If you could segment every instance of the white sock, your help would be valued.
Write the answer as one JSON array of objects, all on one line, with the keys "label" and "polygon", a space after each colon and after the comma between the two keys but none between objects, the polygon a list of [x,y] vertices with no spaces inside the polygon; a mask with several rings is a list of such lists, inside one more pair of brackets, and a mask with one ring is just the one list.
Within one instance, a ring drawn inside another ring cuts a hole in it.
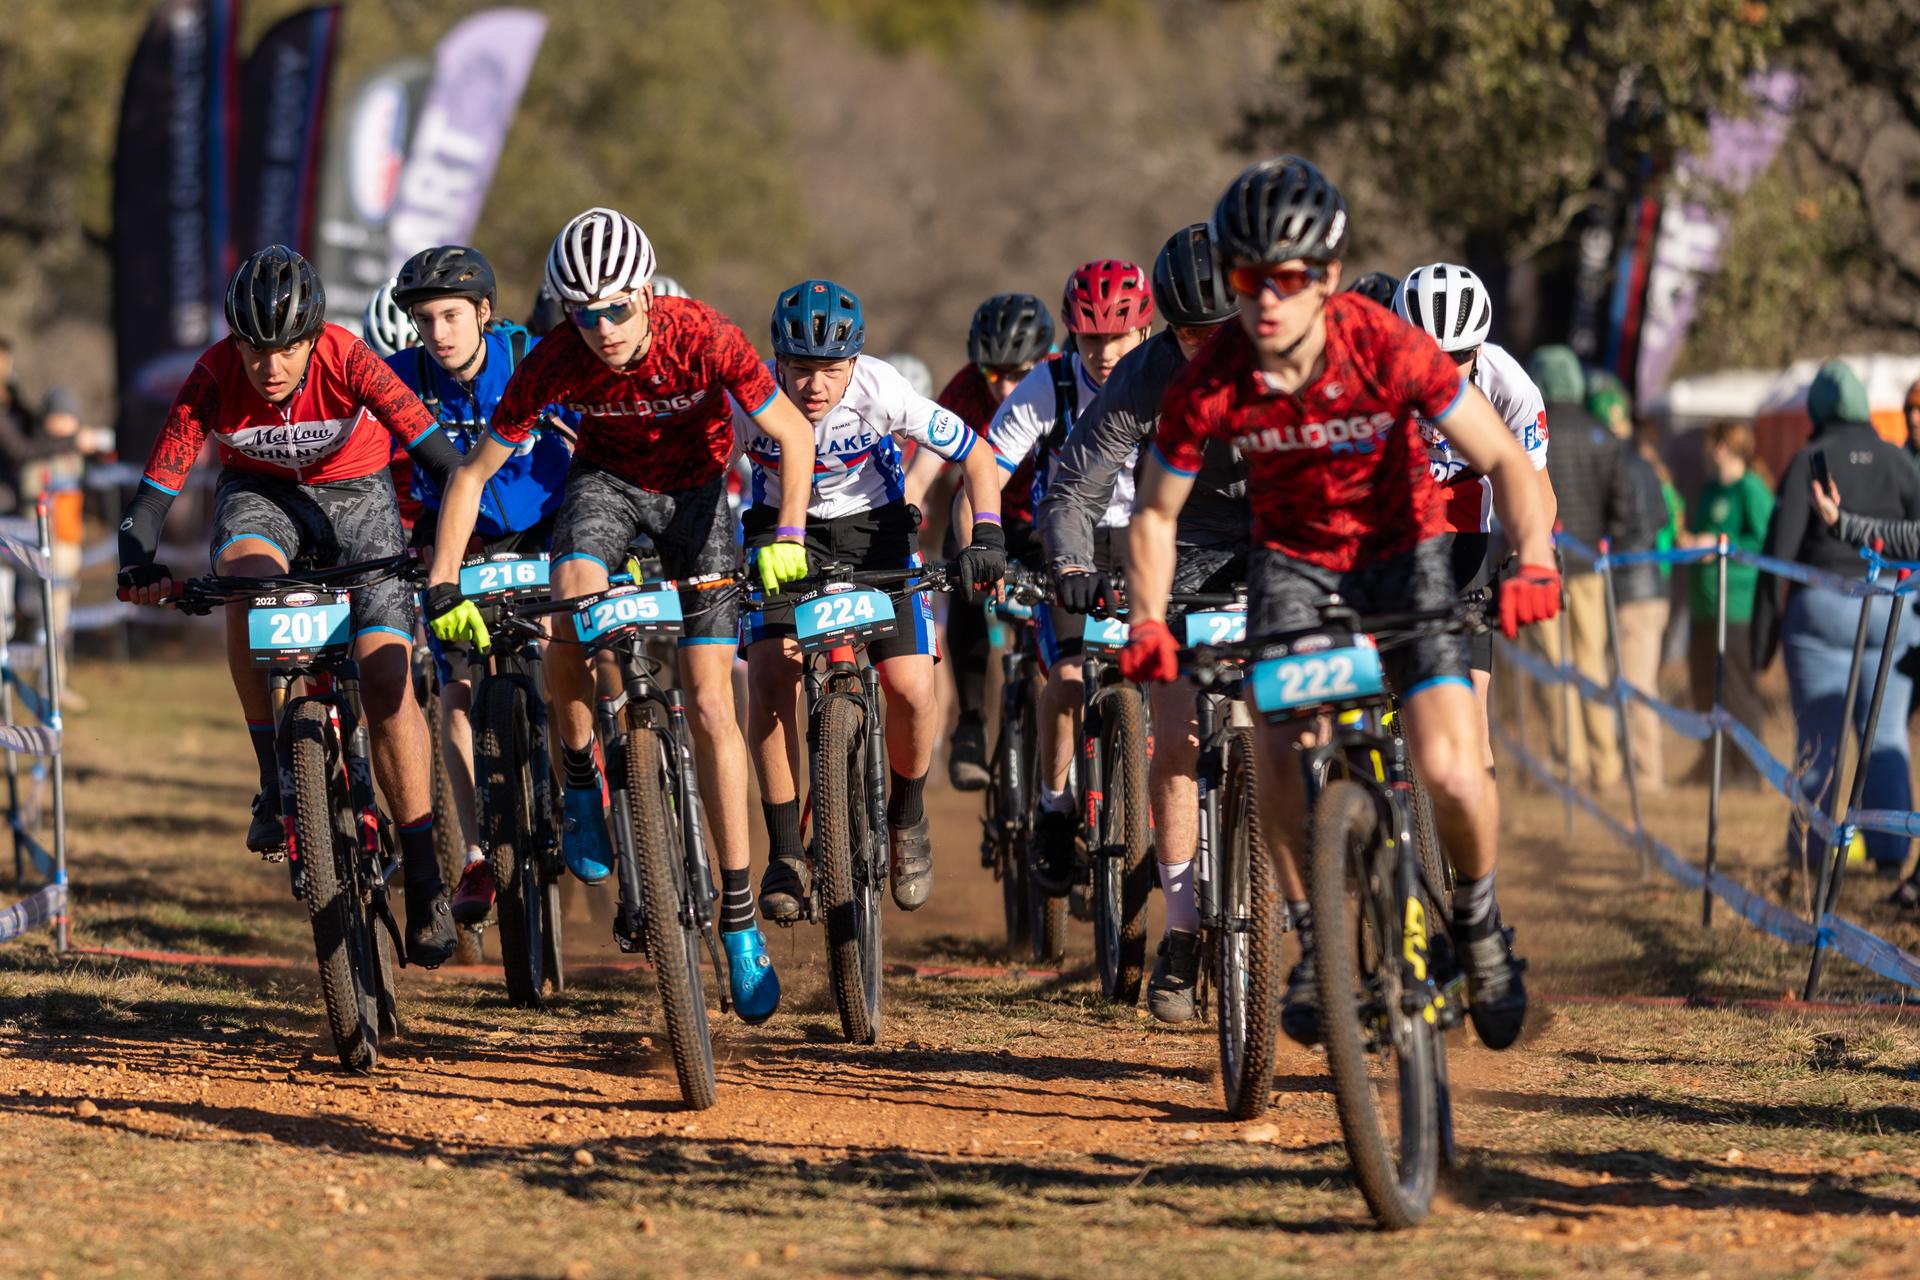
[{"label": "white sock", "polygon": [[1043,811],[1054,813],[1066,813],[1072,810],[1072,800],[1070,790],[1055,791],[1042,784],[1040,802]]},{"label": "white sock", "polygon": [[463,868],[485,860],[485,855],[478,845],[472,845],[467,848]]},{"label": "white sock", "polygon": [[1179,863],[1163,863],[1159,865],[1160,880],[1166,906],[1166,929],[1198,934],[1200,927],[1192,875],[1193,863],[1190,859]]}]

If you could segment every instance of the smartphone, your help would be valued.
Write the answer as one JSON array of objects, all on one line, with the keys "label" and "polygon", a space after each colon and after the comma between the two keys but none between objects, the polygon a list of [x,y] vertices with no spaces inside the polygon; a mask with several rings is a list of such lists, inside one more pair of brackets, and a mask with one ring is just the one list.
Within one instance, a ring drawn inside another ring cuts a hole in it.
[{"label": "smartphone", "polygon": [[1832,484],[1832,477],[1823,450],[1814,450],[1810,457],[1810,463],[1812,480],[1824,491]]}]

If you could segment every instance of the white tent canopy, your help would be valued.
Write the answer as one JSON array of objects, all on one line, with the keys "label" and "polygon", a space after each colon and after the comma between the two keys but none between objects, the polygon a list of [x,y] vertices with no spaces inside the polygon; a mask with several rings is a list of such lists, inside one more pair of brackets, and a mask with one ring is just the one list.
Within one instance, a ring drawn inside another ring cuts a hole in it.
[{"label": "white tent canopy", "polygon": [[[1646,406],[1652,413],[1664,416],[1672,426],[1682,428],[1719,418],[1752,419],[1762,414],[1784,412],[1803,408],[1808,387],[1824,360],[1801,360],[1783,370],[1734,370],[1703,374],[1676,380]],[[1840,357],[1860,376],[1873,411],[1899,413],[1908,388],[1920,377],[1920,356],[1873,354]]]}]

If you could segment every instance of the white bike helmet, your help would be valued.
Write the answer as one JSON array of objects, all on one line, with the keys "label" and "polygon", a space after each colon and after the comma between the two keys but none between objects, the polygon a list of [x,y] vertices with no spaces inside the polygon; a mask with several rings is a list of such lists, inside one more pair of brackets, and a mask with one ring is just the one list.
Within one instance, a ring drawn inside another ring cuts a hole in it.
[{"label": "white bike helmet", "polygon": [[654,275],[652,279],[653,297],[665,297],[688,298],[692,295],[673,277],[666,275]]},{"label": "white bike helmet", "polygon": [[1474,350],[1488,339],[1492,325],[1491,295],[1479,276],[1464,266],[1437,262],[1417,269],[1407,276],[1394,296],[1392,309],[1404,320],[1428,332],[1448,355]]},{"label": "white bike helmet", "polygon": [[383,359],[417,343],[417,331],[409,315],[399,307],[393,296],[396,280],[390,279],[379,288],[369,301],[362,316],[362,337],[372,351]]},{"label": "white bike helmet", "polygon": [[931,398],[933,393],[932,373],[927,364],[915,355],[904,351],[885,356],[885,361],[904,377],[915,394],[923,398]]},{"label": "white bike helmet", "polygon": [[655,250],[641,228],[623,213],[597,206],[573,217],[554,240],[546,263],[545,278],[550,291],[566,306],[590,305],[644,287],[652,278],[656,264]]}]

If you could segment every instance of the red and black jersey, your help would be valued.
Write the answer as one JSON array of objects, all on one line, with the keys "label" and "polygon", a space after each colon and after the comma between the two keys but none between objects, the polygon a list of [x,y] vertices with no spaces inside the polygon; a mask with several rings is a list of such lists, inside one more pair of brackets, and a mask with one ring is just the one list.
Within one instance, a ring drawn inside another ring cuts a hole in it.
[{"label": "red and black jersey", "polygon": [[676,492],[700,487],[724,471],[735,446],[729,392],[748,413],[759,414],[778,392],[774,380],[742,331],[718,311],[694,299],[655,297],[650,308],[650,342],[645,355],[625,369],[613,370],[589,348],[574,325],[562,325],[541,341],[516,368],[493,413],[489,430],[501,443],[516,448],[551,404],[580,413],[576,465],[594,466],[647,491]]},{"label": "red and black jersey", "polygon": [[978,435],[984,435],[998,407],[998,402],[993,395],[985,377],[976,365],[969,363],[959,369],[935,398],[937,403],[955,414]]},{"label": "red and black jersey", "polygon": [[272,404],[253,387],[232,340],[224,339],[205,351],[182,387],[150,453],[143,478],[167,493],[178,493],[210,435],[216,441],[223,466],[314,484],[363,478],[389,466],[395,442],[411,448],[437,427],[433,416],[391,370],[360,339],[341,327],[327,324],[316,341],[305,376],[286,400]]},{"label": "red and black jersey", "polygon": [[1274,390],[1258,367],[1253,343],[1239,324],[1228,325],[1178,374],[1165,393],[1154,448],[1164,465],[1186,475],[1199,471],[1205,440],[1229,440],[1246,460],[1256,536],[1263,546],[1342,573],[1399,554],[1446,529],[1444,496],[1432,478],[1416,416],[1438,423],[1453,408],[1466,387],[1459,371],[1429,335],[1376,306],[1340,293],[1326,302],[1326,345],[1320,374],[1292,394]]}]

